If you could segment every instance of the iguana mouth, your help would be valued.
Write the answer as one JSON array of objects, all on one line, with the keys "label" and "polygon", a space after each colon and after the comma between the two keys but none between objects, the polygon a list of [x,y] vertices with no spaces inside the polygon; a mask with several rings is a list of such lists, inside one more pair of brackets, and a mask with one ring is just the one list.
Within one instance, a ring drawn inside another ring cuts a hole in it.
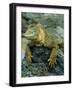
[{"label": "iguana mouth", "polygon": [[25,38],[29,40],[36,40],[36,38],[33,38],[33,35],[30,39],[30,36],[22,35],[22,38]]}]

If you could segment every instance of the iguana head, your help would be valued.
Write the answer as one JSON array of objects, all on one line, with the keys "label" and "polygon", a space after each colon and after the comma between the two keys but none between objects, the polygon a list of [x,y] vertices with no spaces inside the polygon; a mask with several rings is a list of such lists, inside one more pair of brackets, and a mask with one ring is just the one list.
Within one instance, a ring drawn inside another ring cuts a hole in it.
[{"label": "iguana head", "polygon": [[28,26],[28,28],[26,32],[22,34],[22,36],[30,40],[36,40],[37,39],[39,34],[40,34],[40,29],[39,29],[41,24],[37,24],[37,25],[32,24]]}]

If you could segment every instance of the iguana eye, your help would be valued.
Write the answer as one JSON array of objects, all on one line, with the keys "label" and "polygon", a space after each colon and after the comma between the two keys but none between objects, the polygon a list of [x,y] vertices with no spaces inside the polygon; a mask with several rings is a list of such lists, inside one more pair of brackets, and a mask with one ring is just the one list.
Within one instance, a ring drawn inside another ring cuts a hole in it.
[{"label": "iguana eye", "polygon": [[34,32],[31,33],[34,34]]}]

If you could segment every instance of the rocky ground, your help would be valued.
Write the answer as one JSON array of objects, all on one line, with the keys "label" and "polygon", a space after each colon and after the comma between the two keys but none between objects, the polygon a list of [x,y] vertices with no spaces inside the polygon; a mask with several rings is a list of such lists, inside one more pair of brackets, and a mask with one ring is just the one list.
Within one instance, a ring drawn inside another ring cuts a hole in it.
[{"label": "rocky ground", "polygon": [[33,47],[32,50],[33,58],[32,59],[33,61],[30,65],[27,61],[25,57],[22,61],[22,77],[26,77],[37,76],[46,76],[59,75],[63,75],[64,73],[64,61],[62,56],[61,58],[60,54],[57,58],[57,66],[56,64],[54,68],[50,68],[48,64],[47,60],[49,57],[51,50],[47,49],[49,48],[39,47]]}]

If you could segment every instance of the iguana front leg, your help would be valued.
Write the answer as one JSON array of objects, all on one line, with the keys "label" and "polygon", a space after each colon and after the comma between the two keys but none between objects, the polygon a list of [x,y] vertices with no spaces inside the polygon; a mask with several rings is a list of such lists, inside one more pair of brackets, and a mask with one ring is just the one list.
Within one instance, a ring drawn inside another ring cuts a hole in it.
[{"label": "iguana front leg", "polygon": [[32,53],[30,48],[28,47],[26,51],[26,57],[28,61],[28,63],[32,63]]},{"label": "iguana front leg", "polygon": [[55,64],[57,64],[56,60],[57,58],[58,50],[59,46],[57,46],[53,48],[49,59],[48,58],[49,66],[54,67]]}]

